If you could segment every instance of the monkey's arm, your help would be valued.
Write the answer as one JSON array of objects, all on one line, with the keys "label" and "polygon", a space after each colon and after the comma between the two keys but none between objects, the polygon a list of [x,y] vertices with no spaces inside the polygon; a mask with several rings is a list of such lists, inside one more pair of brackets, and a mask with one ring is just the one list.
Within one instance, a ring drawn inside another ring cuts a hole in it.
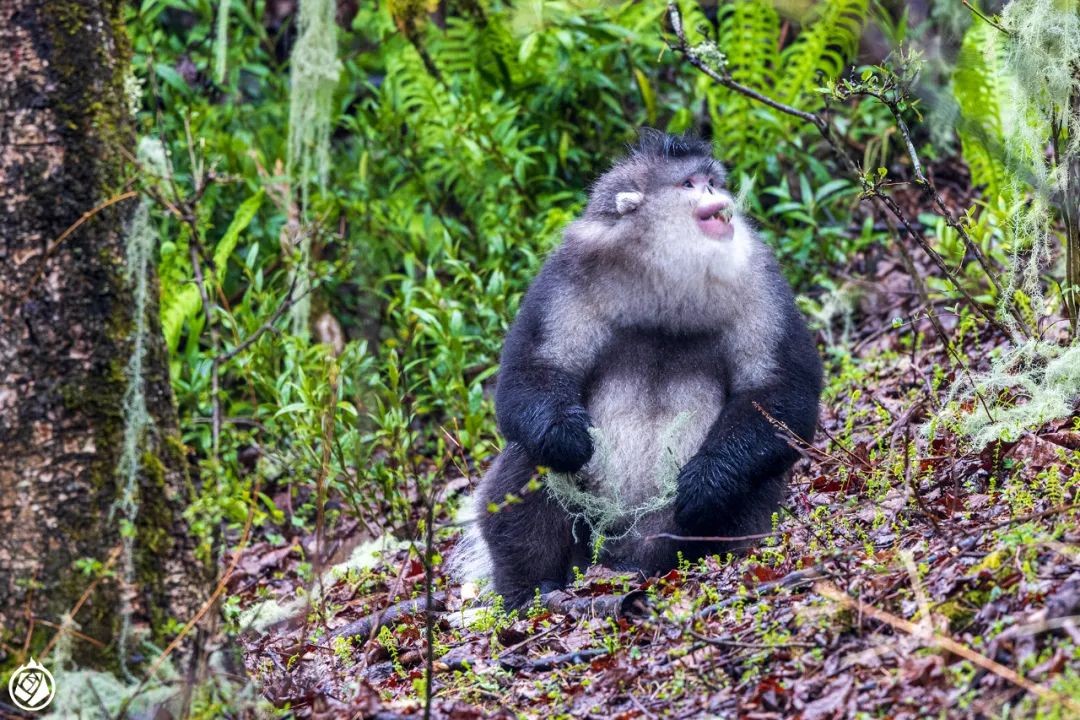
[{"label": "monkey's arm", "polygon": [[799,456],[755,403],[805,441],[811,441],[816,428],[822,380],[821,362],[809,331],[795,309],[791,307],[784,320],[785,326],[774,359],[775,370],[768,381],[735,390],[711,428],[700,450],[683,468],[679,475],[676,505],[676,521],[687,530],[701,530],[715,523],[718,513],[739,514],[755,492],[755,486],[783,475]]},{"label": "monkey's arm", "polygon": [[545,330],[545,318],[551,307],[554,288],[547,285],[542,275],[526,296],[504,344],[496,393],[496,414],[499,427],[506,440],[522,444],[535,464],[547,466],[559,472],[576,472],[588,461],[594,451],[589,433],[590,419],[582,403],[583,373],[543,351],[544,345],[549,339]]}]

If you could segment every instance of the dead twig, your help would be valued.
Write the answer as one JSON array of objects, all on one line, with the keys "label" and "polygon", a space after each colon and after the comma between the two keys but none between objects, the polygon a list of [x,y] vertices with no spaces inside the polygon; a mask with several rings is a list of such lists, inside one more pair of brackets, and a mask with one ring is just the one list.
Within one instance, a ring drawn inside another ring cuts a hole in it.
[{"label": "dead twig", "polygon": [[749,540],[757,540],[782,535],[781,531],[738,536],[687,536],[670,533],[658,533],[644,537],[644,541],[651,541],[659,539],[666,539],[678,541],[693,542],[739,542]]},{"label": "dead twig", "polygon": [[504,649],[500,654],[499,657],[512,655],[526,646],[562,628],[565,623],[555,623],[539,633],[532,635],[517,643]]},{"label": "dead twig", "polygon": [[917,639],[958,656],[1008,681],[1040,698],[1080,713],[1080,703],[1056,691],[1030,681],[1012,669],[993,660],[945,635],[935,632],[927,626],[916,624],[851,597],[828,582],[817,582],[814,587],[817,593],[843,606],[908,634]]},{"label": "dead twig", "polygon": [[967,0],[962,0],[962,4],[966,7],[977,17],[1007,36],[1012,34],[998,22],[989,17],[974,6]]},{"label": "dead twig", "polygon": [[265,333],[272,330],[276,331],[275,325],[294,304],[314,289],[310,287],[306,292],[299,295],[294,295],[297,283],[294,277],[284,300],[274,312],[270,318],[246,338],[232,349],[217,356],[214,361],[218,366],[222,365],[248,349]]},{"label": "dead twig", "polygon": [[596,658],[608,655],[609,651],[604,648],[588,648],[580,650],[533,659],[518,655],[502,657],[499,660],[501,666],[509,670],[518,670],[545,671],[554,669],[561,666],[583,664]]},{"label": "dead twig", "polygon": [[133,190],[124,192],[108,199],[96,206],[85,212],[56,238],[53,242],[48,245],[42,257],[41,264],[28,284],[20,300],[20,304],[26,300],[35,288],[39,286],[40,281],[46,270],[48,260],[65,240],[69,237],[80,227],[96,215],[109,207],[125,200],[137,197],[139,193]]},{"label": "dead twig", "polygon": [[[815,566],[792,572],[777,580],[765,582],[756,587],[753,591],[758,598],[777,588],[789,588],[811,583],[828,576],[819,564]],[[717,613],[722,609],[737,602],[744,602],[751,598],[732,593],[732,596],[697,611],[694,616],[695,620],[705,618]]]},{"label": "dead twig", "polygon": [[1080,509],[1080,503],[1065,504],[1067,505],[1056,506],[1043,511],[1035,512],[1011,518],[991,524],[979,529],[984,530],[994,530],[1014,524],[1035,520],[1076,509]]},{"label": "dead twig", "polygon": [[562,590],[556,590],[541,596],[541,602],[552,614],[568,615],[578,618],[619,618],[642,617],[648,614],[650,609],[646,593],[640,590],[636,590],[623,594],[613,594],[588,597],[578,597]]},{"label": "dead twig", "polygon": [[[118,545],[111,550],[102,568],[101,572],[85,589],[67,616],[72,621],[86,602],[87,602],[99,583],[104,579],[122,552],[122,547]],[[65,623],[49,641],[41,652],[40,657],[47,657],[64,632],[74,632],[72,628],[64,627]]]},{"label": "dead twig", "polygon": [[432,592],[430,603],[426,596],[403,601],[373,613],[335,629],[330,634],[331,638],[360,636],[370,637],[381,628],[397,621],[406,616],[427,612],[429,607],[434,612],[440,612],[445,610],[446,592]]}]

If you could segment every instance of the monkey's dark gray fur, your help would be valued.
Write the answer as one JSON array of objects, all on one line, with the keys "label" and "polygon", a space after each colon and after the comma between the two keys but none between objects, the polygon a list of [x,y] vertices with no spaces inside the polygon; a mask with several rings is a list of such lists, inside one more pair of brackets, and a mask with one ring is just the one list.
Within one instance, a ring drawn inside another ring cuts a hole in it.
[{"label": "monkey's dark gray fur", "polygon": [[[749,542],[684,542],[644,538],[656,534],[737,537],[767,532],[784,495],[787,475],[798,455],[754,403],[808,441],[816,429],[823,372],[816,348],[771,251],[759,241],[722,186],[725,174],[707,142],[645,130],[629,155],[596,181],[583,215],[566,229],[563,243],[548,259],[525,296],[504,344],[496,394],[497,420],[508,445],[481,481],[476,500],[478,531],[466,538],[456,560],[461,576],[489,575],[509,608],[529,603],[538,587],[543,593],[567,584],[574,566],[584,569],[590,559],[588,528],[574,521],[546,491],[521,493],[539,465],[575,474],[586,489],[600,487],[590,427],[599,429],[611,456],[603,464],[624,499],[638,504],[659,492],[654,465],[661,453],[673,451],[680,464],[675,505],[642,517],[630,535],[603,548],[601,560],[607,565],[656,575],[676,565],[678,551],[689,559],[742,548]],[[688,416],[672,446],[660,446],[664,431]],[[523,496],[521,503],[504,504],[508,493]],[[488,503],[503,504],[498,512],[488,513]]]}]

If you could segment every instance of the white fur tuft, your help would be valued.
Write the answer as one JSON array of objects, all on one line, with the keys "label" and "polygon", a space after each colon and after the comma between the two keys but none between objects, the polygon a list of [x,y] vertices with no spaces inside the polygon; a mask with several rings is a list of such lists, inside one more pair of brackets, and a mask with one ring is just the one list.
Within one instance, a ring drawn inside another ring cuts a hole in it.
[{"label": "white fur tuft", "polygon": [[640,205],[644,197],[642,193],[638,192],[618,192],[615,199],[617,212],[622,216],[637,209]]},{"label": "white fur tuft", "polygon": [[479,515],[478,499],[471,498],[463,503],[457,517],[458,522],[466,526],[461,538],[449,557],[448,568],[451,576],[460,584],[472,583],[482,587],[489,584],[493,574],[493,563],[488,545],[482,536],[477,519]]}]

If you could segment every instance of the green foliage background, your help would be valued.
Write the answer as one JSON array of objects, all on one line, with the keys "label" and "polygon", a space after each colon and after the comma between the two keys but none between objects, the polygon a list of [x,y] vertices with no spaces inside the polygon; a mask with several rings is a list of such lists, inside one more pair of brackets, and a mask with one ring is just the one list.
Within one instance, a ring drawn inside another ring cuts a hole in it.
[{"label": "green foliage background", "polygon": [[[317,487],[328,486],[332,512],[344,511],[379,531],[409,525],[414,504],[451,465],[463,472],[498,449],[490,393],[502,336],[530,279],[584,200],[589,185],[645,125],[711,136],[733,184],[828,338],[837,308],[850,304],[849,290],[833,271],[888,238],[869,212],[856,210],[864,186],[844,174],[817,131],[690,72],[667,46],[666,3],[584,0],[514,3],[477,0],[366,2],[337,29],[337,81],[329,101],[329,153],[311,162],[289,156],[290,118],[311,117],[290,106],[290,99],[326,98],[326,73],[290,67],[298,18],[263,0],[141,0],[128,12],[135,53],[132,93],[143,134],[161,139],[171,159],[164,177],[143,171],[143,180],[156,199],[162,317],[185,438],[199,458],[201,486],[190,516],[208,551],[215,530],[243,520],[253,487],[263,493],[257,520],[305,526],[313,521]],[[878,70],[852,67],[868,26],[895,44],[909,33],[904,4],[850,0],[775,3],[764,0],[733,0],[716,4],[679,3],[694,41],[711,40],[733,79],[805,111],[825,111],[870,176],[902,171],[907,158],[887,107],[874,100],[830,102],[823,85]],[[1004,102],[1015,86],[999,31],[979,22],[960,37],[956,73],[948,65],[940,105],[952,107],[961,148],[986,201],[968,212],[963,221],[985,252],[1004,266],[1016,267],[1021,254],[1037,267],[1052,235],[1043,222],[1041,241],[1009,221],[1028,190],[1000,148],[1026,122]],[[955,267],[965,267],[965,248],[939,217],[925,216],[942,253]],[[281,317],[284,302],[311,304],[310,339]],[[1039,271],[1008,289],[1036,314]],[[954,136],[950,127],[935,138],[916,137],[927,159],[949,149]],[[988,303],[1001,302],[976,271],[964,270],[973,294]],[[313,290],[296,299],[290,277],[308,268]],[[304,0],[314,15],[334,10],[326,0]],[[193,257],[197,258],[211,307],[204,309]],[[288,514],[270,496],[282,490],[293,499]],[[927,278],[933,293],[950,292],[943,279]],[[904,107],[916,122],[921,109]]]},{"label": "green foliage background", "polygon": [[[172,161],[168,176],[146,178],[164,199],[193,208],[192,218],[158,207],[163,320],[186,440],[201,458],[203,493],[191,516],[203,530],[244,518],[243,498],[257,480],[267,493],[287,480],[299,502],[291,522],[310,523],[311,486],[324,477],[347,511],[392,527],[406,522],[414,492],[451,455],[482,461],[498,448],[489,393],[502,336],[529,280],[584,200],[589,183],[632,141],[639,126],[704,132],[714,137],[736,185],[757,186],[753,209],[802,288],[823,280],[826,267],[874,238],[849,224],[856,190],[823,163],[813,135],[681,70],[664,41],[666,7],[658,3],[552,2],[515,4],[451,2],[437,24],[419,2],[365,3],[338,36],[342,72],[334,95],[328,183],[302,213],[295,198],[302,178],[286,177],[293,17],[275,26],[263,1],[232,0],[222,26],[218,3],[207,0],[145,0],[130,13],[142,131],[162,139]],[[841,70],[854,51],[868,3],[829,1],[802,19],[804,31],[783,46],[780,17],[767,1],[725,3],[719,14],[720,42],[741,79],[810,109],[820,106],[817,79]],[[270,322],[286,297],[301,237],[313,243],[312,343],[287,333],[284,321],[220,367],[222,433],[213,439],[213,361]],[[212,300],[209,314],[203,307],[190,258],[194,238]],[[331,316],[346,340],[336,355],[317,330]],[[713,38],[718,33],[702,10],[687,2],[688,20]],[[282,522],[280,511],[266,496],[262,509]]]}]

